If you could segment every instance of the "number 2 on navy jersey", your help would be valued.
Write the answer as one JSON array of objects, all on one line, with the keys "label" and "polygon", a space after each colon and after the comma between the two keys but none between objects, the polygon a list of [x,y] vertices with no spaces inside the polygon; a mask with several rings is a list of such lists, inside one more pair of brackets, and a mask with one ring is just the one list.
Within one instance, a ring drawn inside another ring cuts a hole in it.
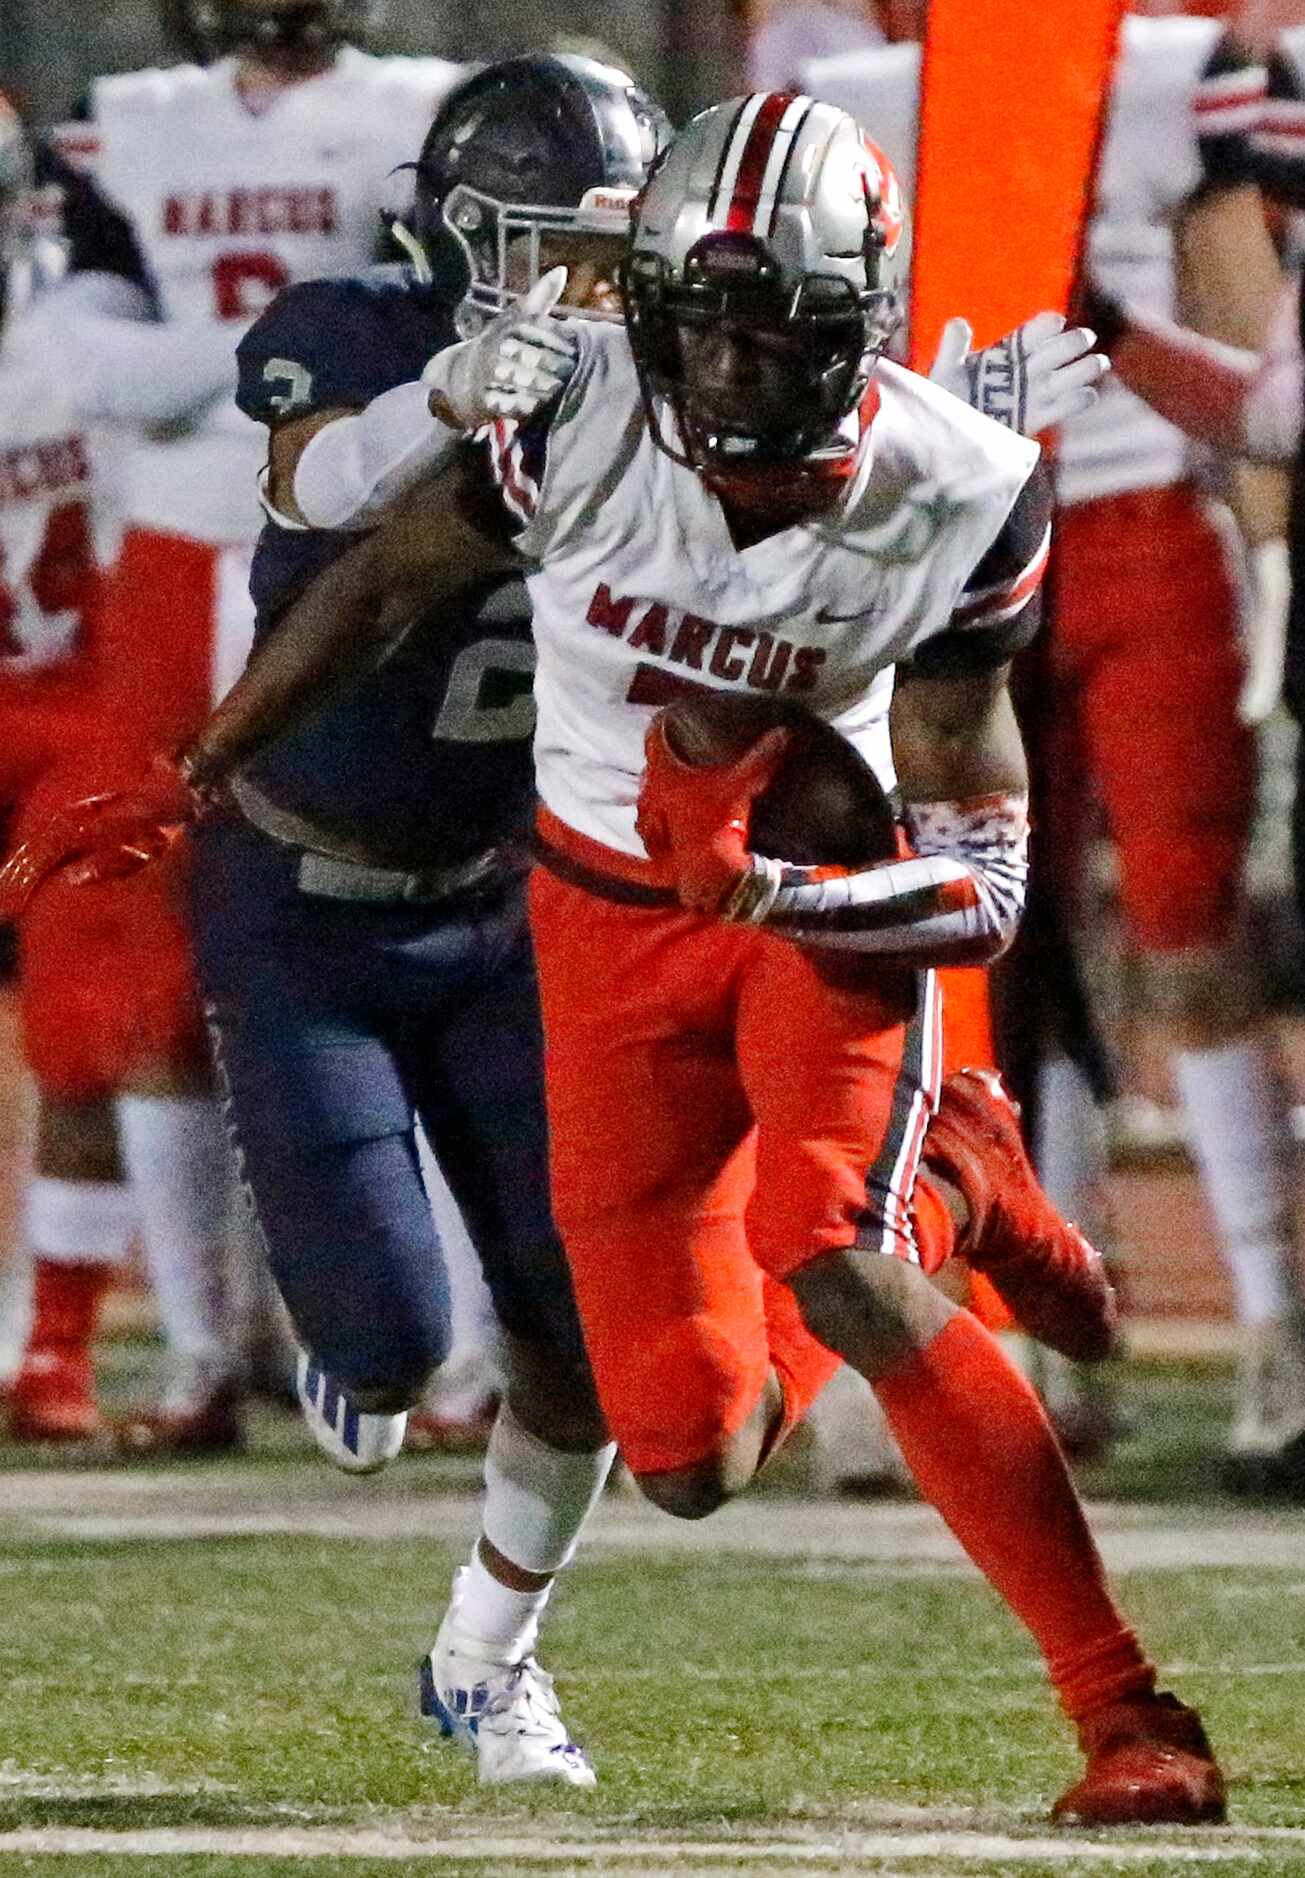
[{"label": "number 2 on navy jersey", "polygon": [[453,663],[443,701],[432,730],[432,739],[466,743],[523,741],[533,733],[535,713],[531,684],[535,665],[535,651],[529,642],[487,637],[461,649]]}]

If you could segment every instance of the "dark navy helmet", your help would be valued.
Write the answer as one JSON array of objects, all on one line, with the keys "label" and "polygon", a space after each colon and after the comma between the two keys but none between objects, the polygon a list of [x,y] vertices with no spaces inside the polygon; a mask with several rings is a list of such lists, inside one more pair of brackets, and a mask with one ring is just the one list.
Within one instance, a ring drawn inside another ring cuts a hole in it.
[{"label": "dark navy helmet", "polygon": [[[448,94],[428,134],[417,167],[411,231],[434,279],[461,287],[460,328],[469,333],[539,278],[541,237],[562,230],[626,238],[633,206],[653,160],[669,140],[671,128],[663,112],[624,71],[587,57],[563,54],[517,57],[484,67]],[[509,254],[515,259],[509,285]]]}]

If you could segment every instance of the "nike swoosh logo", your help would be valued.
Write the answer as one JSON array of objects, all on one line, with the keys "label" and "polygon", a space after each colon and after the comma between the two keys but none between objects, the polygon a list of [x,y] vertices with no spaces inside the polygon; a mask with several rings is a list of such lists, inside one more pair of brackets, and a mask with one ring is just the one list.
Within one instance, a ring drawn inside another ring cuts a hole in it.
[{"label": "nike swoosh logo", "polygon": [[850,613],[837,613],[824,608],[818,609],[815,617],[817,623],[847,623],[855,621],[869,621],[878,616],[882,609],[874,606],[857,609]]}]

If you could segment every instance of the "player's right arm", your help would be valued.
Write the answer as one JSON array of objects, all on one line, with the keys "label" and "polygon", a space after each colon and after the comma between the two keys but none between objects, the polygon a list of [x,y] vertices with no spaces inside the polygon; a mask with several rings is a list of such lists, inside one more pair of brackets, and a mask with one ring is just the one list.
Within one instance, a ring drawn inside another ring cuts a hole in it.
[{"label": "player's right arm", "polygon": [[558,269],[472,340],[441,344],[435,330],[433,297],[402,295],[392,289],[403,276],[380,270],[372,279],[391,281],[388,306],[364,279],[310,283],[284,292],[241,343],[239,405],[271,430],[266,498],[271,519],[286,526],[328,530],[369,528],[400,496],[451,463],[465,434],[501,417],[525,417],[559,391],[572,370],[574,352],[547,314],[565,286],[565,270]]},{"label": "player's right arm", "polygon": [[[188,781],[209,790],[316,704],[333,684],[345,681],[413,618],[481,578],[519,566],[479,446],[462,441],[462,432],[506,412],[524,420],[555,397],[574,360],[569,346],[541,328],[566,279],[558,269],[474,339],[444,347],[429,360],[430,330],[420,302],[392,302],[383,318],[358,282],[310,283],[287,291],[241,345],[241,405],[249,416],[300,424],[293,473],[293,500],[303,508],[302,466],[318,444],[335,436],[359,437],[349,424],[399,393],[422,402],[421,434],[437,429],[454,439],[452,450],[437,461],[368,515],[364,537],[326,568],[259,641],[244,672],[181,761]],[[418,322],[404,328],[403,309]]]},{"label": "player's right arm", "polygon": [[517,564],[515,554],[487,537],[468,499],[470,489],[484,483],[460,463],[412,493],[379,525],[319,574],[256,647],[248,666],[194,742],[178,756],[157,755],[135,788],[74,803],[18,848],[0,868],[0,917],[14,918],[47,878],[64,869],[79,884],[121,877],[161,857],[205,812],[231,773],[320,700],[333,681],[347,678],[370,659],[376,646],[410,623],[419,604],[434,605],[460,591],[469,581]]}]

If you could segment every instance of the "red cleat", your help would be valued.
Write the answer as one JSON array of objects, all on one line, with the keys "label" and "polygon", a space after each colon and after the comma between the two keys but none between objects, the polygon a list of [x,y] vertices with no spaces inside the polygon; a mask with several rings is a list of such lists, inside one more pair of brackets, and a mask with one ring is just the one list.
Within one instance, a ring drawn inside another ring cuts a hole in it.
[{"label": "red cleat", "polygon": [[103,1298],[115,1278],[113,1265],[95,1261],[60,1261],[37,1257],[33,1263],[33,1318],[28,1342],[19,1371],[10,1386],[6,1405],[9,1437],[17,1443],[84,1443],[99,1433],[101,1422],[91,1350]]},{"label": "red cleat", "polygon": [[1062,1219],[1040,1186],[1022,1141],[1018,1109],[995,1072],[966,1068],[947,1078],[926,1138],[924,1162],[959,1189],[969,1208],[969,1221],[958,1235],[957,1252],[975,1271],[984,1273],[1022,1327],[1040,1342],[1074,1361],[1100,1361],[1113,1351],[1118,1327],[1117,1304],[1100,1256],[1077,1227]]},{"label": "red cleat", "polygon": [[86,1442],[98,1435],[101,1425],[92,1359],[86,1350],[69,1346],[30,1346],[7,1393],[7,1426],[10,1440],[23,1444],[64,1444]]},{"label": "red cleat", "polygon": [[1224,1780],[1198,1714],[1169,1693],[1158,1693],[1108,1703],[1084,1716],[1079,1723],[1080,1744],[1087,1758],[1086,1772],[1054,1803],[1051,1818],[1064,1826],[1101,1827],[1144,1824],[1190,1825],[1222,1822],[1227,1809]]}]

